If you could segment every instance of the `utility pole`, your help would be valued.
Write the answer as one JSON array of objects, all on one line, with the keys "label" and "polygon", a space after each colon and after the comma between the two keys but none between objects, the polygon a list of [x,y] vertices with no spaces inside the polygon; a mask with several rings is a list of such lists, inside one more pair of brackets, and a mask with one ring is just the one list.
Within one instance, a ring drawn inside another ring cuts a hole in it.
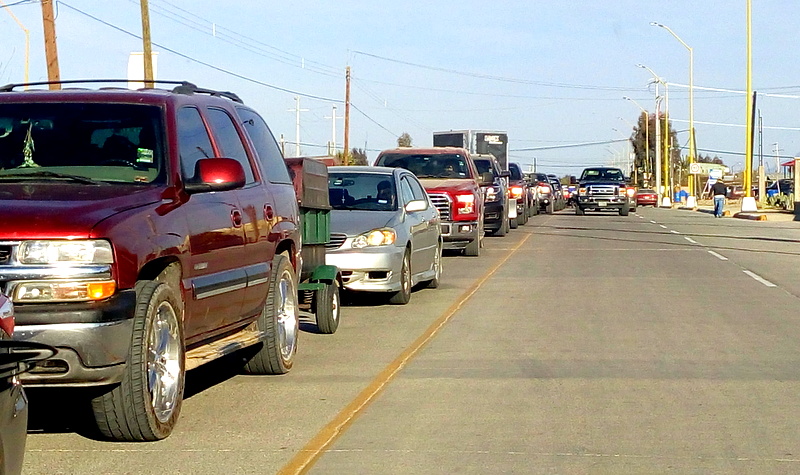
[{"label": "utility pole", "polygon": [[346,93],[345,97],[344,134],[343,142],[344,162],[345,166],[349,164],[349,157],[350,153],[349,146],[350,114],[350,106],[351,72],[350,66],[347,66],[346,71]]},{"label": "utility pole", "polygon": [[332,105],[332,115],[329,117],[323,117],[326,119],[332,119],[332,135],[330,155],[336,155],[336,120],[343,117],[337,117],[336,113],[337,109],[336,105]]},{"label": "utility pole", "polygon": [[296,114],[296,129],[295,152],[295,157],[301,157],[300,138],[300,112],[308,111],[308,109],[300,109],[300,97],[295,95],[295,109],[288,109],[289,112],[294,111]]},{"label": "utility pole", "polygon": [[764,170],[763,155],[763,119],[761,115],[760,108],[758,112],[759,140],[759,156],[758,179],[758,200],[762,205],[766,202],[765,191],[765,183],[766,183]]},{"label": "utility pole", "polygon": [[144,88],[153,88],[154,75],[152,57],[152,48],[150,30],[149,9],[148,0],[140,0],[142,27],[143,50],[144,58]]},{"label": "utility pole", "polygon": [[[46,57],[48,76],[48,81],[53,82],[60,81],[60,75],[57,50],[55,24],[53,9],[52,0],[41,0],[41,4],[43,19],[43,25]],[[61,89],[60,84],[50,84],[48,89],[55,90]]]}]

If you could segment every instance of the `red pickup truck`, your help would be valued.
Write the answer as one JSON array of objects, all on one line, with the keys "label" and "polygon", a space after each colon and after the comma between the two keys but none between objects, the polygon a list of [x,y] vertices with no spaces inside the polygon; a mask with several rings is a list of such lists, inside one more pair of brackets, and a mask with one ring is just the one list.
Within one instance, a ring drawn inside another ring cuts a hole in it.
[{"label": "red pickup truck", "polygon": [[375,166],[398,167],[407,169],[417,176],[440,213],[441,223],[441,233],[445,249],[458,249],[468,256],[478,256],[484,234],[484,198],[481,186],[489,186],[494,182],[491,174],[480,176],[469,154],[465,149],[453,147],[435,147],[433,148],[399,148],[382,151],[376,160]]}]

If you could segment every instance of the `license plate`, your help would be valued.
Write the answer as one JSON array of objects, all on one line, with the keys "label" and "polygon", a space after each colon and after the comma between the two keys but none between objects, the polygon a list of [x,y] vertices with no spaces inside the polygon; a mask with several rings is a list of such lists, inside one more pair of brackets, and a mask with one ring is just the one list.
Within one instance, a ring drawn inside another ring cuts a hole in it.
[{"label": "license plate", "polygon": [[605,202],[598,202],[598,206],[602,207],[607,206],[607,203]]}]

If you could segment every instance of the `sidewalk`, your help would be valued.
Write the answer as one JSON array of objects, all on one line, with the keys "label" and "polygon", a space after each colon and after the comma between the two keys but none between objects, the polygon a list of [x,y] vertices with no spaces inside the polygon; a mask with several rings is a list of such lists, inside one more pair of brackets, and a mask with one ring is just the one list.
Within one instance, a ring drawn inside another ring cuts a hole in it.
[{"label": "sidewalk", "polygon": [[[751,220],[781,222],[795,221],[795,216],[794,212],[780,209],[766,208],[760,209],[756,212],[740,212],[741,206],[741,202],[737,200],[726,203],[724,211],[724,217],[731,217]],[[713,203],[709,200],[698,200],[698,207],[694,211],[706,213],[713,215]],[[692,210],[679,203],[673,205],[673,209]]]}]

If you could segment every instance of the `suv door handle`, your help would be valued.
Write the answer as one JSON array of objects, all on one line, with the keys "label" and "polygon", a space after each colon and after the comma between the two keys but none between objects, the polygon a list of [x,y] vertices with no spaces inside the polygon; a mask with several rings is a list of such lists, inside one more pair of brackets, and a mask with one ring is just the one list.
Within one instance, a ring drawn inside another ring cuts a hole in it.
[{"label": "suv door handle", "polygon": [[240,210],[236,209],[235,209],[231,211],[231,218],[233,226],[238,228],[242,226],[242,216]]}]

